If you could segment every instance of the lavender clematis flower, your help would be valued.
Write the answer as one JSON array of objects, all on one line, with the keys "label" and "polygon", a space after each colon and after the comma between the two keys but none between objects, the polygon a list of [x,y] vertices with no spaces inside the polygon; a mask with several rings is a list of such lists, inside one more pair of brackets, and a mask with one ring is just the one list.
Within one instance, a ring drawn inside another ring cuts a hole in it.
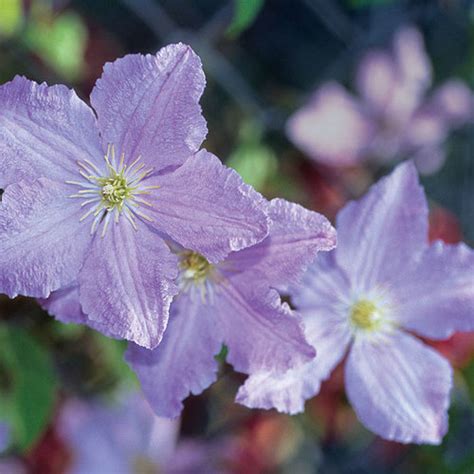
[{"label": "lavender clematis flower", "polygon": [[217,460],[225,458],[222,449],[226,446],[220,446],[219,456],[207,444],[189,441],[178,441],[179,433],[179,421],[160,418],[155,415],[143,397],[137,394],[128,394],[122,396],[118,404],[107,405],[96,401],[88,403],[77,400],[69,400],[62,410],[58,424],[59,433],[67,443],[72,452],[72,461],[67,472],[71,474],[91,474],[112,473],[117,474],[158,473],[217,472]]},{"label": "lavender clematis flower", "polygon": [[125,338],[151,349],[158,344],[166,327],[171,300],[178,290],[174,282],[178,273],[178,260],[163,241],[163,236],[202,254],[211,262],[218,262],[229,253],[257,243],[267,235],[267,227],[262,198],[233,171],[223,166],[217,158],[204,150],[197,152],[208,130],[199,105],[205,82],[200,60],[188,46],[178,44],[165,47],[155,55],[131,55],[107,64],[91,95],[91,101],[97,115],[67,87],[39,85],[20,76],[0,87],[0,187],[5,189],[0,206],[0,291],[12,297],[19,294],[45,298],[52,292],[79,282],[79,299],[88,324],[114,337]]},{"label": "lavender clematis flower", "polygon": [[269,237],[255,246],[232,254],[219,263],[211,264],[200,254],[182,249],[176,250],[181,262],[180,293],[172,305],[170,323],[160,346],[151,351],[130,344],[125,358],[137,374],[145,394],[157,415],[176,418],[182,410],[182,402],[190,393],[199,394],[216,380],[218,366],[215,356],[220,350],[223,343],[228,347],[227,361],[239,372],[250,373],[260,370],[272,370],[283,372],[314,357],[314,352],[304,339],[299,319],[286,304],[282,304],[276,289],[298,281],[302,272],[318,251],[332,249],[335,244],[335,231],[323,216],[280,199],[269,202],[268,211],[271,221]]},{"label": "lavender clematis flower", "polygon": [[362,60],[357,70],[356,87],[360,97],[354,97],[341,86],[335,83],[328,83],[321,86],[308,103],[293,115],[288,122],[287,131],[291,140],[314,160],[331,165],[339,166],[356,165],[367,159],[383,163],[406,156],[413,157],[420,172],[433,173],[443,164],[445,157],[443,144],[450,130],[472,120],[474,115],[474,100],[471,90],[460,80],[450,80],[434,91],[431,97],[425,97],[431,84],[431,65],[424,49],[423,40],[419,32],[413,28],[404,28],[395,35],[392,53],[376,50],[368,53]]},{"label": "lavender clematis flower", "polygon": [[427,244],[428,228],[428,208],[414,165],[408,162],[400,165],[392,174],[373,186],[366,196],[359,201],[349,203],[337,217],[338,245],[336,250],[318,258],[303,279],[303,283],[292,292],[294,301],[304,320],[307,339],[317,348],[318,354],[314,361],[287,372],[284,376],[263,372],[250,376],[238,393],[237,400],[248,407],[275,408],[283,412],[296,413],[304,410],[304,401],[318,393],[321,384],[346,354],[345,379],[347,395],[361,422],[371,430],[385,438],[406,443],[439,443],[447,429],[447,411],[452,380],[452,372],[448,361],[423,343],[412,333],[432,339],[447,338],[456,331],[474,331],[474,252],[464,244],[448,245],[438,241],[431,245]]}]

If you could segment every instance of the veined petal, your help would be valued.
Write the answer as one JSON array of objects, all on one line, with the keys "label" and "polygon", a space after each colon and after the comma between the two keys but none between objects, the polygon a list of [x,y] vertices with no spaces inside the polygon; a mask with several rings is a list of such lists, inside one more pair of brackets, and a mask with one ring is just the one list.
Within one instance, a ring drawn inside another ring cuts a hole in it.
[{"label": "veined petal", "polygon": [[192,154],[198,150],[207,133],[206,123],[201,113],[199,101],[205,86],[205,80],[200,59],[189,46],[179,43],[162,48],[156,55],[129,55],[105,65],[103,75],[97,82],[91,95],[91,103],[97,112],[99,124],[105,147],[109,143],[113,143],[118,154],[124,153],[126,162],[133,162],[139,155],[147,165],[159,170],[171,165],[180,165]]},{"label": "veined petal", "polygon": [[435,351],[410,335],[397,331],[391,334],[382,334],[375,338],[356,338],[346,364],[346,389],[348,397],[360,421],[369,429],[384,438],[404,443],[418,443],[439,444],[447,429],[447,411],[449,404],[449,395],[452,383],[452,371],[448,362]]},{"label": "veined petal", "polygon": [[294,114],[287,123],[287,133],[289,137],[302,151],[315,160],[332,165],[345,166],[358,163],[362,157],[362,153],[369,145],[374,132],[374,125],[364,112],[360,104],[343,88],[335,83],[329,83],[322,86],[314,95],[309,102]]},{"label": "veined petal", "polygon": [[41,307],[58,320],[66,323],[70,323],[86,325],[110,337],[115,337],[114,332],[110,331],[107,325],[101,325],[99,322],[88,319],[87,315],[83,312],[80,302],[79,289],[77,282],[75,282],[71,285],[52,292],[48,298],[39,298],[38,301]]},{"label": "veined petal", "polygon": [[415,166],[410,162],[405,162],[397,167],[392,173],[375,184],[361,200],[351,202],[344,207],[337,217],[338,245],[336,252],[336,259],[340,267],[344,268],[354,286],[355,292],[369,291],[378,286],[383,285],[405,272],[408,266],[418,258],[426,247],[428,232],[428,212],[426,199],[422,188],[419,183]]},{"label": "veined petal", "polygon": [[199,252],[211,262],[215,263],[221,260],[231,252],[243,249],[260,241],[267,235],[268,227],[264,201],[260,194],[244,183],[236,172],[226,167],[212,154],[204,150],[189,159],[179,168],[170,174],[154,177],[145,181],[146,185],[156,185],[160,188],[147,197],[152,206],[146,211],[155,220],[150,225],[169,236],[185,248]]},{"label": "veined petal", "polygon": [[342,358],[347,350],[351,336],[348,326],[336,318],[332,317],[331,313],[322,312],[318,314],[305,314],[304,320],[312,322],[305,331],[307,338],[315,348],[317,352],[316,358],[309,362],[298,367],[291,369],[284,373],[264,372],[258,372],[250,375],[243,386],[238,391],[236,401],[250,408],[276,409],[281,412],[292,414],[303,412],[305,401],[314,396],[318,393],[322,382],[327,379],[332,371]]},{"label": "veined petal", "polygon": [[258,244],[230,255],[225,264],[234,275],[230,276],[233,281],[239,279],[242,284],[252,284],[251,275],[258,271],[260,282],[264,281],[270,286],[284,289],[289,283],[297,283],[303,272],[314,259],[317,252],[331,250],[336,245],[336,232],[325,217],[315,212],[310,211],[297,204],[291,203],[282,199],[274,199],[268,205],[267,211],[270,218],[270,227],[268,237]]},{"label": "veined petal", "polygon": [[304,336],[300,318],[292,312],[286,303],[281,303],[279,295],[276,291],[257,288],[253,293],[243,292],[237,287],[229,283],[224,283],[219,286],[216,304],[219,308],[219,316],[224,342],[230,349],[226,360],[234,366],[235,370],[245,373],[251,373],[264,370],[284,372],[290,368],[299,365],[312,359],[315,353],[313,348],[307,343]]},{"label": "veined petal", "polygon": [[162,341],[157,348],[151,351],[132,344],[128,348],[126,359],[139,378],[144,394],[158,416],[173,418],[178,417],[183,407],[182,401],[191,393],[195,395],[199,394],[216,380],[218,366],[214,357],[220,350],[222,343],[222,338],[219,332],[219,322],[214,305],[209,302],[205,303],[198,297],[191,297],[189,292],[178,296],[172,304],[170,320]]},{"label": "veined petal", "polygon": [[70,284],[76,279],[83,262],[87,248],[90,244],[89,229],[79,221],[81,211],[68,196],[67,185],[57,183],[45,178],[41,178],[35,181],[24,181],[8,186],[2,197],[0,204],[0,292],[13,297],[19,294],[38,297],[47,297],[51,291]]},{"label": "veined petal", "polygon": [[87,317],[82,310],[79,299],[79,288],[77,284],[72,285],[53,292],[51,294],[47,299],[37,299],[42,308],[57,319],[65,323],[87,324]]},{"label": "veined petal", "polygon": [[445,339],[458,331],[474,331],[474,252],[464,244],[450,245],[437,241],[426,250],[417,266],[410,272],[404,273],[394,287],[394,298],[396,302],[396,320],[404,327],[426,337],[434,339]]},{"label": "veined petal", "polygon": [[92,111],[75,93],[64,86],[58,85],[49,87],[44,83],[40,85],[17,75],[14,80],[0,87],[0,188],[4,188],[8,185],[25,179],[35,180],[42,176],[61,183],[69,179],[75,178],[77,174],[77,166],[76,161],[85,157],[93,161],[101,157],[102,152],[96,120]]},{"label": "veined petal", "polygon": [[91,324],[106,328],[109,335],[118,338],[123,338],[148,348],[153,348],[160,342],[168,321],[169,308],[173,297],[178,291],[174,281],[177,275],[177,260],[160,237],[143,225],[136,231],[126,222],[112,223],[103,238],[96,233],[92,246],[79,276],[80,296],[80,303]]}]

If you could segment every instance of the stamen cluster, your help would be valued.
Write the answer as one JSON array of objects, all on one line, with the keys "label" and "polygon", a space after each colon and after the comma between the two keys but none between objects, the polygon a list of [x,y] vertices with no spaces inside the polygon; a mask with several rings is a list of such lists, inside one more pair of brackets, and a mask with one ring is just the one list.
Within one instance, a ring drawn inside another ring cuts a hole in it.
[{"label": "stamen cluster", "polygon": [[80,218],[81,222],[92,215],[94,219],[91,226],[91,235],[96,232],[100,224],[103,224],[101,236],[105,235],[112,215],[115,222],[119,223],[119,218],[123,214],[135,230],[137,230],[136,215],[151,222],[151,218],[138,209],[142,204],[151,208],[151,204],[138,196],[148,194],[150,190],[159,188],[159,186],[143,186],[141,182],[152,173],[153,168],[144,170],[145,165],[140,162],[140,156],[129,165],[125,164],[125,157],[123,153],[117,164],[114,147],[111,143],[108,147],[107,153],[104,157],[106,168],[102,170],[89,160],[78,161],[80,174],[86,181],[66,181],[66,183],[78,186],[82,189],[69,197],[85,199],[81,207],[89,206],[89,210]]}]

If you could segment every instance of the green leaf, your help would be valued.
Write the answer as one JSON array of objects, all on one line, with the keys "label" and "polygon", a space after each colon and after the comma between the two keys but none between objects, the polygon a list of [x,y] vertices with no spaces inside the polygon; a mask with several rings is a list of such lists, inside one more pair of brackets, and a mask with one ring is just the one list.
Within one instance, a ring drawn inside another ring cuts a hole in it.
[{"label": "green leaf", "polygon": [[226,33],[231,37],[236,37],[253,23],[263,6],[265,0],[234,0],[234,15],[233,20]]},{"label": "green leaf", "polygon": [[252,121],[249,121],[244,123],[240,131],[240,142],[236,149],[232,152],[227,161],[226,164],[236,170],[241,176],[244,181],[259,191],[262,191],[265,185],[276,173],[278,166],[277,159],[272,149],[262,142],[262,132],[260,127]]},{"label": "green leaf", "polygon": [[88,34],[80,16],[72,12],[66,12],[54,18],[44,7],[37,8],[25,32],[24,38],[27,46],[33,51],[48,65],[56,72],[69,81],[80,79],[85,66],[84,57]]},{"label": "green leaf", "polygon": [[56,379],[51,361],[42,347],[22,329],[0,325],[0,362],[2,377],[1,382],[0,405],[1,403],[0,418],[5,418],[12,428],[14,440],[21,451],[28,450],[41,435],[47,426],[52,414],[56,397]]},{"label": "green leaf", "polygon": [[22,0],[0,0],[0,36],[11,36],[16,33],[21,26],[23,21],[23,11]]}]

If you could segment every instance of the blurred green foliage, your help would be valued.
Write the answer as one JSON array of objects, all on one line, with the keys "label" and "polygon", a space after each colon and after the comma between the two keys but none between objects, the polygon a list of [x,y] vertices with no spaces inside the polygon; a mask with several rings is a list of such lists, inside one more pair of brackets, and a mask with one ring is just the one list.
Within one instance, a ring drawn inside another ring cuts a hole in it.
[{"label": "blurred green foliage", "polygon": [[42,433],[50,421],[56,398],[57,385],[55,374],[49,354],[24,330],[13,326],[1,325],[0,330],[0,357],[1,365],[0,418],[6,421],[12,427],[14,444],[22,451],[29,449]]},{"label": "blurred green foliage", "polygon": [[234,0],[235,8],[234,16],[232,22],[227,31],[228,36],[232,37],[236,37],[253,23],[260,11],[264,7],[265,0]]},{"label": "blurred green foliage", "polygon": [[36,0],[32,6],[30,17],[23,37],[26,45],[59,75],[68,81],[74,82],[80,79],[85,72],[84,56],[88,37],[87,29],[82,19],[76,12],[68,11],[55,15],[49,4],[43,0]]},{"label": "blurred green foliage", "polygon": [[17,32],[20,28],[23,22],[23,4],[22,0],[0,0],[0,36],[7,37],[11,36]]}]

